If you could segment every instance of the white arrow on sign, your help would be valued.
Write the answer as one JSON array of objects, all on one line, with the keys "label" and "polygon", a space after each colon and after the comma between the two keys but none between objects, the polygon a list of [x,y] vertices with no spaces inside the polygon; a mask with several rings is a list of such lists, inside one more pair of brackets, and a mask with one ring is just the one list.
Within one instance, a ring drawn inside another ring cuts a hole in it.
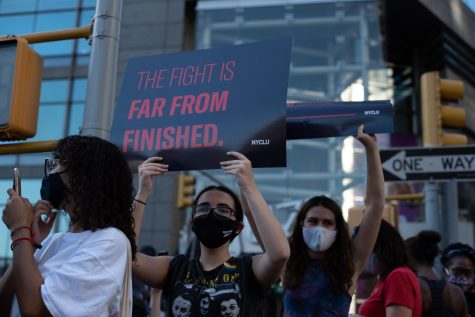
[{"label": "white arrow on sign", "polygon": [[401,179],[406,180],[408,174],[431,173],[470,172],[475,172],[475,155],[452,155],[430,156],[410,156],[406,157],[406,151],[401,151],[383,163],[383,169]]}]

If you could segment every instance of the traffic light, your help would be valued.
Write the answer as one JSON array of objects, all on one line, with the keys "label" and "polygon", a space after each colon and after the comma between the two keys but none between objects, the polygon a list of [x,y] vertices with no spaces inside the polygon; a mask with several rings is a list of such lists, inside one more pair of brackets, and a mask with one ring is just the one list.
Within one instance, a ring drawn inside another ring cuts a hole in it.
[{"label": "traffic light", "polygon": [[[348,213],[348,217],[347,221],[350,234],[353,234],[353,231],[356,226],[360,225],[364,214],[365,207],[361,206],[355,206],[349,208]],[[385,204],[383,212],[383,219],[389,223],[394,227],[398,229],[399,227],[399,215],[398,206],[391,204]]]},{"label": "traffic light", "polygon": [[40,93],[41,87],[43,59],[28,46],[28,42],[23,38],[19,37],[6,37],[0,39],[0,141],[21,140],[32,137],[36,134]]},{"label": "traffic light", "polygon": [[195,187],[196,179],[194,176],[188,175],[182,172],[178,175],[177,198],[177,208],[181,208],[188,207],[193,205],[193,196],[195,193]]},{"label": "traffic light", "polygon": [[438,71],[424,73],[421,77],[421,98],[422,114],[423,142],[424,146],[457,145],[467,144],[467,137],[462,134],[449,133],[443,132],[443,125],[454,127],[464,127],[466,114],[464,109],[460,107],[450,106],[442,106],[442,101],[447,100],[458,100],[463,99],[464,93],[464,87],[463,82],[445,79],[441,79]]}]

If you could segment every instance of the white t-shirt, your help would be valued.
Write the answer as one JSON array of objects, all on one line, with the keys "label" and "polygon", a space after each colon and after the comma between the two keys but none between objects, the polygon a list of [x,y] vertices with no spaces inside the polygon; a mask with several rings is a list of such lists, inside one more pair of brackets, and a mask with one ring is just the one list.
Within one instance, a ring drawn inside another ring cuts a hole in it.
[{"label": "white t-shirt", "polygon": [[[98,229],[93,232],[89,230],[78,233],[65,232],[51,235],[42,242],[42,248],[35,253],[35,259],[44,281],[41,287],[41,294],[46,307],[53,316],[77,317],[82,316],[118,316],[123,292],[123,284],[127,258],[127,249],[128,239],[121,231],[115,228]],[[11,316],[20,316],[17,303],[15,298]],[[129,313],[131,317],[132,303],[131,281],[129,281]]]}]

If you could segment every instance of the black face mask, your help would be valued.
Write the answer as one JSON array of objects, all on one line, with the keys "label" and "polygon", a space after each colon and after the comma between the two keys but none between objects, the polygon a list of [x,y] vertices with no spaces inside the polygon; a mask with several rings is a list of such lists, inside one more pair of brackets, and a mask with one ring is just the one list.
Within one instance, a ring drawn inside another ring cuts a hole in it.
[{"label": "black face mask", "polygon": [[211,211],[206,215],[199,216],[193,219],[192,230],[194,232],[201,243],[208,248],[216,248],[221,246],[235,237],[240,222],[220,215],[215,215],[214,211]]},{"label": "black face mask", "polygon": [[43,178],[42,184],[40,192],[42,199],[48,201],[52,204],[55,209],[59,209],[60,204],[66,197],[69,191],[63,182],[60,176],[60,173],[53,173]]}]

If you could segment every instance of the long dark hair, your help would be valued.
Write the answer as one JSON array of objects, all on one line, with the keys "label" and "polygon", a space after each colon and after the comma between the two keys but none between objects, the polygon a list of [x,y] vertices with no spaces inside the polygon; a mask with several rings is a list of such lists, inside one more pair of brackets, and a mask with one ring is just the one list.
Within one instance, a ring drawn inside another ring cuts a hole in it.
[{"label": "long dark hair", "polygon": [[58,142],[57,147],[53,155],[65,169],[69,177],[70,191],[68,198],[74,202],[75,209],[71,211],[74,217],[74,221],[85,230],[95,230],[110,227],[114,227],[122,231],[127,237],[131,245],[133,260],[137,250],[134,231],[134,221],[132,216],[133,206],[133,189],[131,172],[124,157],[117,147],[109,142],[96,137],[74,135],[62,139]]},{"label": "long dark hair", "polygon": [[352,277],[354,273],[354,266],[352,256],[352,246],[347,224],[344,220],[340,206],[333,200],[325,196],[315,196],[304,203],[297,216],[290,239],[290,245],[291,253],[286,268],[284,276],[284,281],[285,287],[290,289],[298,287],[303,280],[305,272],[311,265],[311,260],[308,252],[308,248],[304,241],[302,231],[302,225],[310,209],[317,206],[321,206],[327,208],[334,214],[337,233],[336,240],[329,249],[325,251],[324,257],[322,259],[322,266],[324,271],[329,277],[331,287],[336,290],[345,291],[352,285]]},{"label": "long dark hair", "polygon": [[416,263],[431,266],[433,266],[435,257],[439,254],[438,244],[441,240],[441,236],[438,232],[429,230],[425,230],[418,233],[418,235],[414,237],[409,238],[405,240],[405,244],[409,255]]},{"label": "long dark hair", "polygon": [[375,245],[373,251],[376,254],[381,266],[380,280],[384,280],[388,276],[390,272],[399,267],[408,266],[408,258],[404,242],[400,234],[394,227],[384,220],[382,220]]}]

